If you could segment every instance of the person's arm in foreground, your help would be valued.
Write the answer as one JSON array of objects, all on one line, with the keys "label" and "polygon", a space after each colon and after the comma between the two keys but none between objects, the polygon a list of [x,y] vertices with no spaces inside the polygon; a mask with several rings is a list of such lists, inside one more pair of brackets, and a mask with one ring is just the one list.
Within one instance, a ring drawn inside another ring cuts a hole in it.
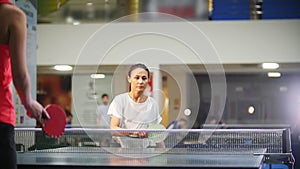
[{"label": "person's arm in foreground", "polygon": [[12,72],[13,78],[13,82],[21,99],[24,107],[31,113],[27,115],[39,120],[43,112],[49,119],[49,116],[38,102],[32,99],[31,92],[31,87],[29,74],[27,69],[26,60],[26,22],[26,16],[21,10],[17,10],[15,14],[11,16],[11,23],[9,26],[9,32],[10,34],[9,39],[9,43],[11,59]]}]

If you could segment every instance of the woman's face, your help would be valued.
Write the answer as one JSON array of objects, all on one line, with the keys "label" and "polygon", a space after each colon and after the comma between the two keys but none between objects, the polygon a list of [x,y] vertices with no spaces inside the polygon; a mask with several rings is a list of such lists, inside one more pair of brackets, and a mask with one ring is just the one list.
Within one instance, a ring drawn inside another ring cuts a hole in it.
[{"label": "woman's face", "polygon": [[149,79],[147,71],[141,68],[137,68],[135,69],[131,72],[131,76],[127,78],[129,79],[128,80],[131,85],[131,90],[135,92],[135,91],[138,92],[143,92],[145,90],[148,83]]}]

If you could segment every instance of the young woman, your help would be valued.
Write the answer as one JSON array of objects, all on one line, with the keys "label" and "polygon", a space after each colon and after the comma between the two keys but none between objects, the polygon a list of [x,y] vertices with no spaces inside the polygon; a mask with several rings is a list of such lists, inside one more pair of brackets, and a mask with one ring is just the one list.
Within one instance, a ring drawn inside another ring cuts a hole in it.
[{"label": "young woman", "polygon": [[43,108],[39,103],[32,99],[31,94],[30,79],[26,65],[26,24],[26,16],[22,11],[7,0],[0,0],[0,168],[13,169],[17,168],[16,161],[16,152],[14,138],[14,127],[16,118],[12,98],[12,92],[10,88],[10,84],[12,80],[21,98],[23,104],[27,110],[30,117],[40,119],[42,113],[47,114]]},{"label": "young woman", "polygon": [[[130,67],[128,74],[129,92],[124,93],[119,95],[115,97],[110,106],[108,112],[109,115],[111,115],[111,121],[110,125],[111,129],[146,129],[152,124],[159,124],[162,120],[158,106],[157,102],[151,97],[145,96],[144,92],[148,84],[150,75],[149,69],[143,64],[136,64]],[[144,137],[148,136],[146,132],[133,132],[135,133],[128,132],[123,132],[118,134],[127,135],[135,135],[139,137]]]}]

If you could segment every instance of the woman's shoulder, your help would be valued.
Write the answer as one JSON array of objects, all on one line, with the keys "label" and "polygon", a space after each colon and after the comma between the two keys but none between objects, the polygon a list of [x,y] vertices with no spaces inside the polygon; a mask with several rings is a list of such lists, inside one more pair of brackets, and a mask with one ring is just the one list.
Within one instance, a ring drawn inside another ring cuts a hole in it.
[{"label": "woman's shoulder", "polygon": [[157,102],[153,97],[149,96],[148,97],[148,101],[152,103],[157,104]]},{"label": "woman's shoulder", "polygon": [[127,100],[128,98],[128,93],[123,93],[116,95],[113,100],[119,101],[123,100]]},{"label": "woman's shoulder", "polygon": [[3,7],[3,8],[7,9],[5,11],[7,15],[11,20],[13,19],[17,19],[17,20],[21,19],[26,20],[26,14],[19,8],[14,5],[10,5],[8,4]]}]

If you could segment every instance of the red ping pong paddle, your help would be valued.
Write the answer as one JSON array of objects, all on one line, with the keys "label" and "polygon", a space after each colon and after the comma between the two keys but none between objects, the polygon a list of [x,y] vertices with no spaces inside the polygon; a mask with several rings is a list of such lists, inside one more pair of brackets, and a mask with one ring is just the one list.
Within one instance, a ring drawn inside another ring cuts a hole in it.
[{"label": "red ping pong paddle", "polygon": [[50,117],[50,119],[46,118],[43,118],[42,123],[42,129],[45,134],[53,138],[57,138],[63,135],[64,131],[65,131],[66,121],[66,115],[64,109],[63,110],[60,106],[53,104],[49,104],[51,105],[46,106],[45,110],[46,110]]}]

